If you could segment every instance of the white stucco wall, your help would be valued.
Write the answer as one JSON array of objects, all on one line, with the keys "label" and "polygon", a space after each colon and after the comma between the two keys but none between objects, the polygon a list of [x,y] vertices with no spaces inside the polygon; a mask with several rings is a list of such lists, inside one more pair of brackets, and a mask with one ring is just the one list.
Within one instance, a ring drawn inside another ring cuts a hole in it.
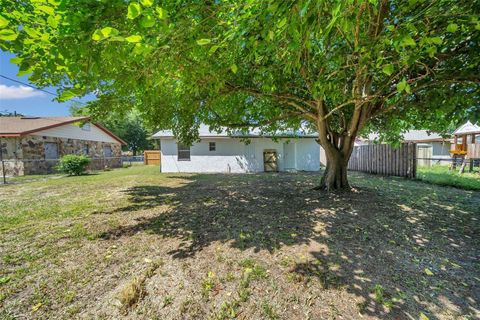
[{"label": "white stucco wall", "polygon": [[[295,160],[288,163],[295,163],[295,167],[286,169],[312,171],[320,170],[320,148],[313,138],[302,138],[298,139],[282,140],[276,142],[267,138],[252,138],[250,144],[246,144],[239,139],[233,138],[214,138],[202,139],[201,142],[193,144],[190,149],[190,161],[177,161],[177,144],[176,140],[167,138],[168,139],[161,139],[161,168],[162,172],[230,172],[234,173],[251,172],[264,172],[263,155],[264,150],[276,150],[278,157],[278,167],[280,171],[285,171],[285,143],[295,143]],[[209,151],[209,142],[216,142],[216,151]]]},{"label": "white stucco wall", "polygon": [[80,126],[73,124],[68,124],[33,133],[30,135],[43,136],[66,138],[84,140],[105,142],[114,143],[118,143],[118,141],[114,139],[109,135],[102,130],[97,127],[93,124],[90,124],[90,130],[83,130]]}]

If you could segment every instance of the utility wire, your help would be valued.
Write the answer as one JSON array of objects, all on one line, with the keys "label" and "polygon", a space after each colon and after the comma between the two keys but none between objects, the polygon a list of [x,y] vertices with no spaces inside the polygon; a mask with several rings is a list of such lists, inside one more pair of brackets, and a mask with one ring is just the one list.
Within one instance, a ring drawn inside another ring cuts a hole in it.
[{"label": "utility wire", "polygon": [[[11,78],[4,75],[0,74],[0,77],[4,78],[13,82],[14,82],[30,87],[34,89],[48,94],[53,96],[58,97],[58,95],[49,91],[42,89],[27,83],[14,79]],[[73,101],[83,105],[85,105],[85,103],[78,100],[72,99],[70,100]]]}]

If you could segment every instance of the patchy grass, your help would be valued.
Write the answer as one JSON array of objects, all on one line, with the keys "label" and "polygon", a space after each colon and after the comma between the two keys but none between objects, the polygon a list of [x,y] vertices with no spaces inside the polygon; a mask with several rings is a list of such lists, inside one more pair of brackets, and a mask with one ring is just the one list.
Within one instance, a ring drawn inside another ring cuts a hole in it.
[{"label": "patchy grass", "polygon": [[439,185],[447,186],[451,186],[464,189],[471,190],[480,190],[480,173],[477,167],[475,172],[468,172],[468,166],[466,169],[466,173],[460,174],[458,170],[449,170],[449,166],[444,166],[436,165],[438,166],[424,167],[419,167],[417,170],[417,179],[427,182]]},{"label": "patchy grass", "polygon": [[357,192],[325,194],[312,189],[319,180],[319,174],[200,175],[184,174],[160,174],[157,167],[135,166],[79,177],[43,177],[0,187],[0,319],[28,318],[61,319],[69,318],[130,319],[358,319],[418,319],[422,315],[431,319],[472,319],[480,317],[480,264],[478,260],[480,225],[479,219],[480,193],[433,185],[397,178],[385,178],[355,173],[350,175]]}]

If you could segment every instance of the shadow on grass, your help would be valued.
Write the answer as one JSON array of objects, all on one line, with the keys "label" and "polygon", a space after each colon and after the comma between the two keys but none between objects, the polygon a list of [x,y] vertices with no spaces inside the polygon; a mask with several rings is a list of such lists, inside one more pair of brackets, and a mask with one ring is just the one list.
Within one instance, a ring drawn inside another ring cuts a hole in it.
[{"label": "shadow on grass", "polygon": [[[324,289],[342,288],[363,299],[358,306],[359,313],[393,319],[418,318],[422,311],[431,319],[437,319],[439,314],[476,315],[480,298],[480,289],[478,281],[478,243],[479,221],[473,210],[464,207],[455,193],[438,194],[438,189],[430,190],[421,184],[400,179],[368,178],[357,193],[328,194],[312,190],[319,176],[304,174],[278,174],[274,175],[201,175],[180,177],[189,182],[177,187],[148,185],[136,186],[125,191],[130,198],[130,204],[116,211],[138,211],[168,205],[169,209],[149,218],[137,218],[136,224],[116,228],[106,233],[103,238],[115,238],[133,235],[138,232],[146,232],[181,240],[181,246],[168,253],[179,260],[192,256],[214,242],[221,242],[238,249],[266,250],[272,252],[285,246],[304,245],[312,246],[310,261],[295,264],[291,272],[300,279],[318,279]],[[471,193],[469,199],[479,195]]]}]

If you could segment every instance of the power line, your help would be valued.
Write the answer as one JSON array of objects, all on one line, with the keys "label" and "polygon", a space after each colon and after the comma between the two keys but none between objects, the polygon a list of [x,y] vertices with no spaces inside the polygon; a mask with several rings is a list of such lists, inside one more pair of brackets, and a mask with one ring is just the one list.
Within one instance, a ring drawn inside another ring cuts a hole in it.
[{"label": "power line", "polygon": [[[11,78],[0,74],[0,77],[4,78],[13,82],[18,83],[23,85],[48,94],[53,96],[58,97],[58,95],[49,91],[42,89],[27,83],[14,79]],[[84,105],[85,105],[85,103],[78,100],[72,99],[70,100]]]}]

